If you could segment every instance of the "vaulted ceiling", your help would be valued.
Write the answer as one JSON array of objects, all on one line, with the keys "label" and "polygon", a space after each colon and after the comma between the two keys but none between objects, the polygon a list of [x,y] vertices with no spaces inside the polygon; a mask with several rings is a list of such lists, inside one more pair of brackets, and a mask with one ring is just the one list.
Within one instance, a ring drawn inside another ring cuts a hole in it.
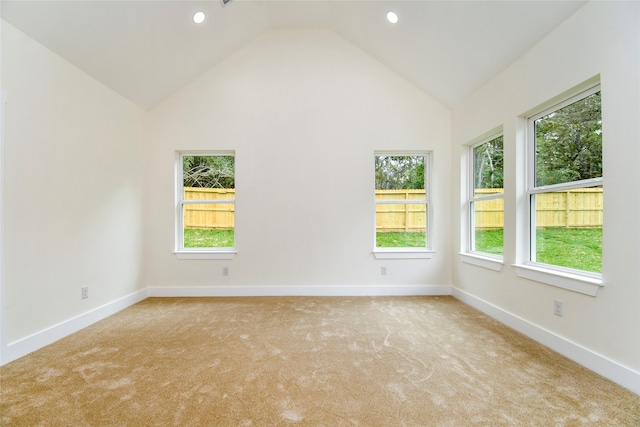
[{"label": "vaulted ceiling", "polygon": [[[264,32],[274,29],[327,29],[337,33],[448,107],[454,107],[515,60],[587,2],[583,1],[428,1],[424,0],[404,1],[307,1],[235,0],[223,7],[222,1],[154,0],[125,1],[119,0],[34,1],[30,0],[1,0],[2,18],[90,75],[145,109],[151,108]],[[206,12],[206,21],[198,26],[191,17],[199,10]],[[388,23],[385,16],[390,9],[400,17],[397,24]]]}]

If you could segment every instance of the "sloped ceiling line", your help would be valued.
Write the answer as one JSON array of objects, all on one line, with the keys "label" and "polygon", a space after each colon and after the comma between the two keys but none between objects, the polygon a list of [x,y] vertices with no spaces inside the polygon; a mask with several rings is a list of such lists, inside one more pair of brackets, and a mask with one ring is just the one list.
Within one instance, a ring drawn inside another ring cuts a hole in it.
[{"label": "sloped ceiling line", "polygon": [[[585,1],[290,1],[236,1],[223,7],[220,1],[123,1],[103,0],[59,1],[4,0],[0,3],[2,18],[79,68],[143,108],[150,109],[237,50],[266,31],[277,29],[323,29],[332,30],[376,59],[449,108],[454,107],[524,53],[583,5]],[[207,14],[207,20],[198,26],[192,22],[192,15],[199,9]],[[396,11],[400,20],[395,26],[386,21],[385,15],[388,10]]]}]

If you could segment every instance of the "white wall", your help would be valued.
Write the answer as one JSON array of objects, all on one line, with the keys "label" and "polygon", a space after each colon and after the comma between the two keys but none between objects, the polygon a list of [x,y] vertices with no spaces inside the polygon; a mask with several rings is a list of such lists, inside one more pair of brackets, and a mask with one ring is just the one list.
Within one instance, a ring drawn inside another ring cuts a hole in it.
[{"label": "white wall", "polygon": [[[148,285],[153,288],[184,288],[215,287],[283,287],[296,294],[296,287],[328,286],[447,285],[451,283],[449,220],[450,193],[451,112],[331,31],[284,30],[268,32],[150,112],[146,157],[147,173],[145,254]],[[239,254],[232,261],[177,260],[174,255],[174,164],[176,150],[206,150],[236,150],[236,246]],[[375,260],[372,254],[374,243],[373,167],[375,150],[433,150],[434,248],[437,252],[432,260]],[[388,265],[389,275],[380,276],[380,265]],[[222,266],[230,267],[230,276],[222,278]]]},{"label": "white wall", "polygon": [[[142,289],[142,146],[145,116],[143,111],[72,66],[7,23],[2,21],[2,89],[7,95],[5,118],[2,176],[3,267],[2,276],[4,295],[4,351],[22,340]],[[89,286],[89,299],[81,299],[81,286]]]},{"label": "white wall", "polygon": [[[458,107],[452,113],[338,36],[328,31],[275,31],[263,35],[147,114],[81,72],[2,21],[2,92],[7,94],[2,171],[2,345],[21,342],[134,294],[143,295],[145,286],[170,293],[199,288],[214,294],[216,289],[284,287],[285,292],[307,288],[348,287],[374,293],[372,287],[456,285],[457,295],[518,320],[636,372],[640,371],[640,226],[637,220],[640,204],[640,165],[639,3],[598,2],[587,5],[527,54]],[[603,268],[606,286],[595,298],[518,278],[510,265],[516,260],[517,206],[523,187],[517,166],[522,148],[518,116],[596,74],[602,75],[605,179],[605,227]],[[174,256],[174,169],[175,150],[235,150],[237,155],[237,257],[231,261],[177,260]],[[434,258],[430,260],[374,260],[373,152],[392,149],[433,151]],[[505,266],[500,273],[463,263],[455,256],[461,240],[461,156],[466,143],[501,124],[505,131]],[[564,317],[553,316],[553,299],[565,301]],[[80,286],[90,285],[90,299],[80,300]],[[230,267],[231,276],[222,278],[222,266]],[[389,275],[380,276],[381,265],[388,265]]]},{"label": "white wall", "polygon": [[[453,260],[454,286],[473,301],[482,302],[527,323],[597,355],[636,372],[635,382],[640,368],[640,224],[638,220],[640,209],[640,124],[640,60],[640,2],[591,2],[581,9],[534,48],[454,110],[453,126],[454,154],[453,158],[455,189],[461,189],[461,158],[466,143],[497,126],[504,125],[505,157],[505,265],[500,273]],[[605,286],[595,298],[517,277],[511,265],[516,261],[517,228],[524,219],[522,212],[522,165],[523,135],[518,133],[522,126],[520,115],[599,73],[601,77],[603,112],[604,187],[605,191],[603,253],[603,274]],[[453,204],[455,242],[461,242],[460,227],[463,195],[458,191]],[[553,299],[564,300],[564,317],[553,315]]]}]

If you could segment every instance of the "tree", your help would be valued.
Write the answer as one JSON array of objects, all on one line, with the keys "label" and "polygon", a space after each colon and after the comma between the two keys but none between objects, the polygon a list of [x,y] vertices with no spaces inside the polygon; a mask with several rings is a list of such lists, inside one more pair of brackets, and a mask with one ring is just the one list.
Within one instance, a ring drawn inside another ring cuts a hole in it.
[{"label": "tree", "polygon": [[388,190],[399,189],[425,189],[425,183],[424,175],[425,171],[424,156],[376,156],[375,161],[375,181],[376,189]]},{"label": "tree", "polygon": [[474,160],[474,188],[503,188],[504,184],[504,173],[503,166],[504,162],[503,149],[503,135],[474,148],[473,152]]},{"label": "tree", "polygon": [[536,186],[540,186],[602,177],[602,134],[601,101],[600,91],[562,108],[557,110],[535,121],[535,150]]},{"label": "tree", "polygon": [[216,155],[214,156],[183,156],[183,187],[212,188],[235,188],[235,156],[224,156]]}]

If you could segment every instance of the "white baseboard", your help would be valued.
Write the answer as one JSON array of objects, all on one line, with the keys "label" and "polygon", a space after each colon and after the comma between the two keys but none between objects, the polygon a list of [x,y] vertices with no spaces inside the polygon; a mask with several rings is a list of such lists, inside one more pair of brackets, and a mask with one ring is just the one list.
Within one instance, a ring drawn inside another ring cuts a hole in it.
[{"label": "white baseboard", "polygon": [[529,337],[602,376],[640,395],[640,372],[635,371],[591,350],[558,335],[553,332],[534,324],[527,320],[506,311],[490,303],[452,286],[451,295],[463,302],[475,308],[506,325]]},{"label": "white baseboard", "polygon": [[199,287],[148,287],[148,297],[224,297],[247,296],[422,296],[451,295],[451,285],[375,285],[371,286],[341,285],[319,285],[317,286],[221,286]]},{"label": "white baseboard", "polygon": [[147,298],[148,294],[147,289],[142,289],[77,316],[52,326],[34,334],[11,343],[2,349],[2,357],[1,364],[3,365],[26,355],[41,348],[114,314],[121,310],[130,306]]}]

